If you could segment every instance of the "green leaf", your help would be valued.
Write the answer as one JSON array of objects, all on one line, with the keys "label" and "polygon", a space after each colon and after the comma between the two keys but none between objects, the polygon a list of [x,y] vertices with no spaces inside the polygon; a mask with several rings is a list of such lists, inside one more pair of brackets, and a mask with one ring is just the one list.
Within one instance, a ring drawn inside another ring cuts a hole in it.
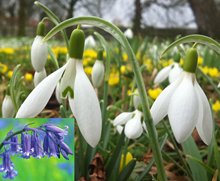
[{"label": "green leaf", "polygon": [[106,126],[105,131],[104,138],[103,149],[106,150],[107,148],[107,146],[109,142],[111,127],[111,123],[109,120],[107,123],[106,121],[105,128]]},{"label": "green leaf", "polygon": [[218,175],[220,181],[220,155],[218,150],[218,146],[216,141],[215,136],[213,136],[214,144],[214,152],[217,166],[218,170]]},{"label": "green leaf", "polygon": [[123,146],[125,137],[124,130],[123,130],[121,134],[120,138],[115,149],[110,161],[106,169],[106,179],[107,181],[109,180],[114,167],[117,160],[120,155],[121,150]]},{"label": "green leaf", "polygon": [[[191,135],[188,139],[181,144],[185,155],[189,155],[197,159],[198,161],[203,162],[200,153],[196,144],[192,136]],[[187,160],[189,165],[192,172],[192,173],[194,180],[204,181],[208,181],[207,176],[207,174],[205,168],[198,163],[194,161],[188,157],[187,156]]]},{"label": "green leaf", "polygon": [[215,170],[210,167],[199,160],[189,155],[186,156],[198,163],[202,166],[208,171],[212,174],[214,175],[215,174]]},{"label": "green leaf", "polygon": [[206,45],[212,49],[215,50],[218,55],[220,54],[220,44],[216,41],[209,37],[202,35],[195,34],[193,35],[189,35],[179,39],[174,42],[165,49],[161,56],[161,57],[167,52],[174,47],[183,43],[189,43],[196,42]]},{"label": "green leaf", "polygon": [[134,159],[130,161],[122,171],[117,178],[117,180],[115,181],[123,181],[128,180],[128,179],[132,172],[136,164],[136,159]]},{"label": "green leaf", "polygon": [[59,69],[59,65],[56,57],[52,49],[48,46],[47,45],[48,49],[48,52],[54,65],[57,71]]}]

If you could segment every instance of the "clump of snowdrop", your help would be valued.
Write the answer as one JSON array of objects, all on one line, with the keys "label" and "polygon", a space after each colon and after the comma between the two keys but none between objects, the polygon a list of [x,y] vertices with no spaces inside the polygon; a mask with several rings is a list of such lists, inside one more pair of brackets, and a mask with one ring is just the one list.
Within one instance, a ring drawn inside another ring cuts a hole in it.
[{"label": "clump of snowdrop", "polygon": [[94,64],[93,67],[92,71],[92,75],[91,76],[94,87],[96,88],[100,87],[101,84],[103,80],[105,71],[103,60],[103,49],[101,48],[98,50],[97,59]]},{"label": "clump of snowdrop", "polygon": [[133,34],[132,30],[129,28],[124,32],[125,37],[128,37],[126,38],[132,39],[134,35]]},{"label": "clump of snowdrop", "polygon": [[32,45],[31,52],[31,59],[32,65],[35,70],[35,71],[39,72],[43,70],[46,63],[48,51],[47,49],[47,45],[46,43],[42,44],[42,40],[44,36],[45,28],[45,24],[42,22],[41,21],[38,25],[37,32],[37,36],[36,36],[34,41]]},{"label": "clump of snowdrop", "polygon": [[210,106],[206,96],[196,80],[195,71],[196,71],[198,56],[197,50],[193,47],[188,50],[184,63],[184,70],[179,78],[162,91],[152,106],[150,111],[155,125],[167,115],[168,115],[172,130],[177,141],[180,143],[184,141],[191,135],[192,131],[196,128],[200,136],[204,143],[208,145],[211,141],[213,133],[213,129],[212,116]]},{"label": "clump of snowdrop", "polygon": [[125,125],[124,130],[126,137],[128,137],[130,139],[135,139],[141,136],[141,135],[143,131],[143,126],[146,130],[146,126],[144,121],[142,125],[142,118],[143,116],[141,103],[136,110],[132,112],[124,112],[120,114],[114,119],[113,124],[115,126],[117,126],[117,129],[119,133],[122,131],[122,126],[119,125]]},{"label": "clump of snowdrop", "polygon": [[6,90],[6,94],[3,101],[2,106],[2,117],[5,118],[13,118],[15,114],[15,111],[13,103],[10,95],[9,86],[8,86]]},{"label": "clump of snowdrop", "polygon": [[180,67],[179,62],[180,62],[180,58],[181,58],[179,53],[178,52],[175,56],[174,61],[173,63],[166,67],[165,67],[159,71],[154,80],[154,84],[158,84],[162,82],[168,77],[170,83],[174,82],[175,80],[179,78],[179,77],[183,71],[184,70]]},{"label": "clump of snowdrop", "polygon": [[85,73],[83,67],[83,63],[82,59],[83,55],[85,37],[84,32],[81,30],[79,25],[78,28],[73,31],[71,35],[69,49],[70,49],[69,56],[70,57],[68,61],[65,65],[48,76],[42,81],[38,85],[30,94],[27,98],[23,103],[17,113],[16,118],[22,118],[35,117],[42,111],[48,102],[57,84],[62,76],[60,87],[61,95],[63,99],[68,98],[71,110],[72,110],[73,114],[77,121],[80,130],[86,141],[93,147],[97,145],[101,136],[102,121],[101,118],[101,112],[98,98],[93,87]]}]

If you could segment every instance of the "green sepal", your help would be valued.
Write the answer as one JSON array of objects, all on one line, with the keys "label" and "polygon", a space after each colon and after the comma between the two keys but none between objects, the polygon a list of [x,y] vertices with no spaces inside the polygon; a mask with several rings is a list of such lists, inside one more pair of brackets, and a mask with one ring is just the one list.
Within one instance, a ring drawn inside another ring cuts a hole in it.
[{"label": "green sepal", "polygon": [[74,29],[72,33],[70,39],[69,45],[70,49],[69,54],[70,58],[79,59],[81,60],[83,56],[84,47],[85,37],[84,33],[83,31],[79,29]]},{"label": "green sepal", "polygon": [[74,98],[74,93],[73,89],[69,86],[68,87],[67,86],[63,92],[62,91],[62,96],[64,97],[68,96],[67,95],[69,91],[70,98],[74,99],[72,98]]},{"label": "green sepal", "polygon": [[97,60],[103,60],[103,48],[99,48],[97,54]]},{"label": "green sepal", "polygon": [[198,54],[196,49],[195,48],[191,48],[187,51],[186,55],[183,68],[185,72],[195,73],[197,65],[198,58]]},{"label": "green sepal", "polygon": [[140,112],[143,112],[142,108],[142,104],[140,103],[137,108]]},{"label": "green sepal", "polygon": [[109,118],[112,120],[116,119],[115,118],[115,114],[114,113],[110,113]]},{"label": "green sepal", "polygon": [[174,58],[174,62],[179,63],[181,58],[180,53],[176,53]]},{"label": "green sepal", "polygon": [[37,29],[37,34],[38,36],[42,36],[43,37],[45,33],[45,25],[42,21],[40,22],[39,23]]}]

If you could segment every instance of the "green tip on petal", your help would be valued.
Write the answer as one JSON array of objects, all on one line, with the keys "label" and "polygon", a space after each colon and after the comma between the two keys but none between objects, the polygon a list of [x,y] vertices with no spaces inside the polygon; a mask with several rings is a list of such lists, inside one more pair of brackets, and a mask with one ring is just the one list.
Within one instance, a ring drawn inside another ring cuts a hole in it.
[{"label": "green tip on petal", "polygon": [[68,95],[69,92],[70,99],[71,97],[73,100],[74,97],[74,93],[73,89],[69,86],[67,87],[66,88],[62,93],[62,96],[65,97]]},{"label": "green tip on petal", "polygon": [[[83,31],[77,28],[78,29],[73,30],[73,31],[70,38],[69,49],[70,49],[69,54],[70,58],[78,59],[82,59],[83,55],[84,48],[85,36]],[[80,28],[79,25],[78,27]]]},{"label": "green tip on petal", "polygon": [[196,49],[195,48],[191,48],[187,51],[186,55],[183,68],[185,72],[195,73],[197,65],[198,58],[198,54]]},{"label": "green tip on petal", "polygon": [[180,53],[176,53],[174,58],[174,62],[179,63],[181,58]]},{"label": "green tip on petal", "polygon": [[38,25],[37,30],[37,34],[38,36],[42,36],[43,37],[45,33],[45,24],[41,21]]},{"label": "green tip on petal", "polygon": [[142,108],[142,104],[140,103],[137,108],[140,112],[143,112]]},{"label": "green tip on petal", "polygon": [[6,89],[6,95],[10,95],[10,85],[8,85]]},{"label": "green tip on petal", "polygon": [[103,60],[103,48],[99,48],[97,55],[97,60]]}]

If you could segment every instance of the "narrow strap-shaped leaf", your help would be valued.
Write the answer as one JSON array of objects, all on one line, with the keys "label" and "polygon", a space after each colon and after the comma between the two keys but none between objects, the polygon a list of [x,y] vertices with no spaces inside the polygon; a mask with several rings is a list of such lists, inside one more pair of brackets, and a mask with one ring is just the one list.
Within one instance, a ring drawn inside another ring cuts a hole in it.
[{"label": "narrow strap-shaped leaf", "polygon": [[115,181],[123,181],[128,180],[128,179],[132,172],[136,164],[136,159],[134,159],[130,161],[125,167],[122,171],[117,178],[117,180]]},{"label": "narrow strap-shaped leaf", "polygon": [[220,54],[220,44],[216,41],[211,38],[208,37],[203,35],[195,34],[193,35],[189,35],[181,38],[177,40],[168,46],[164,51],[161,56],[162,56],[167,52],[174,47],[183,43],[189,43],[196,42],[206,45],[212,49],[215,50],[218,55]]},{"label": "narrow strap-shaped leaf", "polygon": [[[142,181],[147,173],[149,172],[155,161],[154,155],[145,169],[142,173],[138,178],[136,181]],[[160,149],[161,151],[164,146],[166,142],[168,136],[166,133],[165,135],[161,142],[160,143]]]},{"label": "narrow strap-shaped leaf", "polygon": [[218,176],[220,181],[220,154],[218,148],[217,142],[216,141],[215,136],[213,136],[214,144],[214,152],[217,166],[218,172]]},{"label": "narrow strap-shaped leaf", "polygon": [[108,181],[110,178],[110,176],[117,160],[120,155],[121,150],[123,146],[125,137],[124,130],[123,130],[120,137],[116,147],[109,163],[106,169],[106,180]]},{"label": "narrow strap-shaped leaf", "polygon": [[59,65],[56,57],[53,51],[50,47],[51,46],[47,46],[48,48],[48,52],[54,65],[57,71],[58,68],[59,70]]},{"label": "narrow strap-shaped leaf", "polygon": [[186,156],[198,163],[202,166],[208,171],[212,174],[214,175],[215,174],[215,170],[210,167],[199,160],[189,155]]},{"label": "narrow strap-shaped leaf", "polygon": [[[185,155],[190,155],[195,158],[202,162],[202,158],[199,151],[197,146],[192,136],[191,135],[188,139],[181,144]],[[198,163],[192,160],[188,157],[187,160],[189,165],[192,172],[192,173],[194,180],[204,181],[208,181],[207,176],[207,174],[205,168]]]},{"label": "narrow strap-shaped leaf", "polygon": [[105,126],[106,126],[105,131],[104,138],[103,149],[106,150],[107,148],[110,135],[111,127],[111,123],[112,122],[108,121]]}]

